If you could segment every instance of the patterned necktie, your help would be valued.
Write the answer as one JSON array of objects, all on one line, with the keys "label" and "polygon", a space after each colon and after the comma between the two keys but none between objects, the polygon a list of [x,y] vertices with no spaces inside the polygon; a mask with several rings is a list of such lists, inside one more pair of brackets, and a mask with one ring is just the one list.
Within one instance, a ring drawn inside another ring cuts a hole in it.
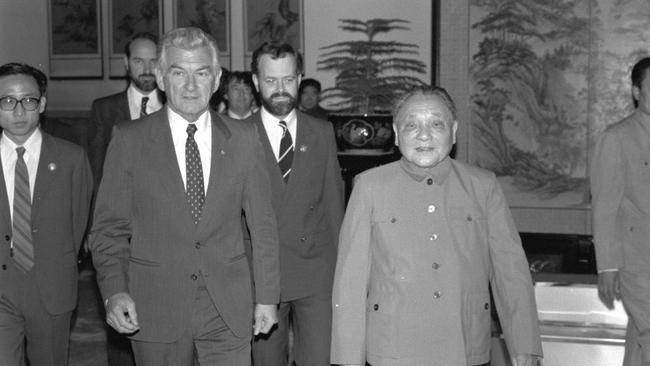
[{"label": "patterned necktie", "polygon": [[146,108],[147,102],[148,104],[149,97],[144,97],[141,99],[140,116],[141,117],[143,117],[147,115]]},{"label": "patterned necktie", "polygon": [[278,162],[284,181],[287,183],[291,169],[294,151],[293,146],[293,142],[292,138],[285,121],[280,121],[279,123],[283,130],[282,138],[281,138],[279,154]]},{"label": "patterned necktie", "polygon": [[187,138],[185,147],[186,173],[186,197],[190,206],[193,219],[195,224],[199,222],[205,198],[204,190],[203,173],[200,155],[197,144],[194,138],[194,135],[197,130],[196,124],[190,123],[187,128],[188,137]]},{"label": "patterned necktie", "polygon": [[15,169],[15,189],[13,201],[13,216],[12,255],[18,267],[27,272],[34,266],[34,250],[31,233],[31,203],[29,183],[29,175],[23,156],[26,150],[21,146],[16,148],[17,158]]}]

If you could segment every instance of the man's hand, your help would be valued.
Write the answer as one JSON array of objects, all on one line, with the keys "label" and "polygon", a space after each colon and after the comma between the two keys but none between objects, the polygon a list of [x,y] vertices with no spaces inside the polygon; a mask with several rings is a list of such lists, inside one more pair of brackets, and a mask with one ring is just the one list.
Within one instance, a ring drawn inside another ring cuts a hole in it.
[{"label": "man's hand", "polygon": [[620,290],[619,271],[606,271],[598,274],[598,289],[599,297],[605,306],[610,310],[614,308],[614,300],[620,299]]},{"label": "man's hand", "polygon": [[121,333],[133,333],[140,329],[137,318],[137,313],[135,309],[135,303],[128,293],[118,293],[111,296],[105,303],[106,317],[106,322],[118,332]]},{"label": "man's hand", "polygon": [[256,304],[254,311],[254,322],[253,326],[254,330],[254,335],[258,335],[260,333],[266,334],[270,331],[274,324],[278,323],[277,312],[277,305],[272,305]]},{"label": "man's hand", "polygon": [[515,357],[515,365],[513,366],[537,366],[539,365],[538,360],[539,362],[539,358],[537,356],[528,354],[520,354]]}]

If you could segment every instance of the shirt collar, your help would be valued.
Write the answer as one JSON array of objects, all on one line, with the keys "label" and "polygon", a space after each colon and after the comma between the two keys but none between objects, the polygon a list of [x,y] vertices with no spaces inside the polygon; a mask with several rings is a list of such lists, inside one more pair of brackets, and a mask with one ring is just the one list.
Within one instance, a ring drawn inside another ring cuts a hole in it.
[{"label": "shirt collar", "polygon": [[[186,120],[180,115],[174,111],[169,107],[167,107],[168,116],[170,127],[173,131],[178,131],[182,130],[184,134],[190,122]],[[194,123],[197,128],[195,135],[200,136],[205,131],[209,129],[211,120],[210,117],[209,110],[207,110],[202,114],[198,118]]]},{"label": "shirt collar", "polygon": [[36,153],[40,153],[40,146],[42,143],[42,133],[40,128],[36,128],[30,137],[26,140],[24,144],[20,145],[15,144],[11,139],[7,137],[3,130],[0,140],[0,148],[3,154],[15,153],[16,148],[19,146],[24,146],[26,154],[36,157]]},{"label": "shirt collar", "polygon": [[410,163],[409,164],[403,156],[400,161],[400,165],[405,172],[413,179],[418,182],[422,181],[426,178],[432,178],[437,185],[442,185],[449,175],[451,168],[451,158],[447,156],[435,166],[427,169],[417,167]]},{"label": "shirt collar", "polygon": [[145,94],[140,91],[136,88],[131,81],[127,90],[127,94],[128,98],[135,101],[139,104],[144,96],[149,98],[148,104],[155,106],[160,105],[159,94],[157,89]]},{"label": "shirt collar", "polygon": [[283,120],[271,114],[265,107],[261,107],[261,116],[262,120],[265,125],[272,125],[276,128],[280,121],[285,121],[285,122],[290,130],[296,122],[297,116],[296,112],[294,107],[291,111]]},{"label": "shirt collar", "polygon": [[227,109],[227,116],[231,118],[240,120],[241,119],[245,119],[252,115],[252,111],[250,109],[245,115],[241,116],[233,112],[229,109]]}]

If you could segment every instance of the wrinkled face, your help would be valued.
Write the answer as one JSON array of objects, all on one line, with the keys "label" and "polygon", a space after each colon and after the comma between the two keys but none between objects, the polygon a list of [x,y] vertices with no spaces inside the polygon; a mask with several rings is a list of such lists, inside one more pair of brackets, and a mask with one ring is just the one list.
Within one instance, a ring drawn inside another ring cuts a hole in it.
[{"label": "wrinkled face", "polygon": [[129,58],[125,60],[128,75],[132,83],[141,91],[147,93],[153,91],[156,87],[156,78],[154,73],[156,58],[156,44],[152,41],[148,39],[136,39],[131,43],[130,48],[131,53]]},{"label": "wrinkled face", "polygon": [[253,75],[253,80],[262,100],[262,104],[270,113],[279,118],[284,117],[292,111],[297,105],[297,93],[300,80],[300,76],[297,72],[296,61],[293,56],[286,56],[276,59],[272,59],[270,55],[262,55],[258,62],[258,75]]},{"label": "wrinkled face", "polygon": [[300,96],[300,103],[303,109],[308,110],[317,106],[319,101],[319,93],[316,87],[308,86],[303,88],[302,94]]},{"label": "wrinkled face", "polygon": [[638,109],[647,114],[650,114],[650,78],[648,75],[649,70],[645,70],[643,79],[640,87],[633,86],[633,90],[632,90],[634,98],[638,101]]},{"label": "wrinkled face", "polygon": [[20,74],[0,77],[0,99],[8,97],[12,97],[19,101],[25,98],[40,98],[40,102],[35,111],[26,111],[20,102],[18,103],[13,111],[8,111],[0,110],[0,125],[8,138],[18,145],[22,145],[32,134],[36,129],[39,123],[40,115],[45,109],[46,103],[46,97],[40,95],[37,82],[34,78],[29,75]]},{"label": "wrinkled face", "polygon": [[434,95],[416,95],[407,100],[402,106],[395,118],[394,129],[396,136],[396,144],[407,162],[415,167],[427,169],[435,166],[448,156],[456,140],[457,121],[453,120],[450,111],[440,98]]},{"label": "wrinkled face", "polygon": [[208,46],[192,50],[185,50],[173,46],[167,49],[165,70],[156,69],[158,84],[166,94],[169,107],[188,121],[193,122],[197,120],[200,115],[208,109],[210,97],[217,90],[219,83],[220,69],[215,70],[211,52]]},{"label": "wrinkled face", "polygon": [[245,82],[241,81],[232,81],[228,86],[226,95],[224,96],[227,101],[228,99],[228,109],[234,112],[239,115],[245,115],[251,108],[253,100],[253,92],[249,86]]}]

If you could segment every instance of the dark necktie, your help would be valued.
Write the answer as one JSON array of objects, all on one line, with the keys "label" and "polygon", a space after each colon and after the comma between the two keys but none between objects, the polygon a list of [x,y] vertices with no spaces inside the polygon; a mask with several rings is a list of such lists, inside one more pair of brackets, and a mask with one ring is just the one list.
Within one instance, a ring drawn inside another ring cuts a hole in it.
[{"label": "dark necktie", "polygon": [[186,131],[188,135],[185,146],[186,176],[186,197],[190,206],[192,216],[195,224],[199,222],[205,197],[204,190],[203,173],[200,155],[197,144],[194,138],[194,135],[198,128],[192,123],[189,123]]},{"label": "dark necktie", "polygon": [[148,104],[149,97],[144,97],[141,99],[140,116],[141,117],[143,117],[147,115],[146,108],[147,102]]},{"label": "dark necktie", "polygon": [[26,150],[21,146],[16,148],[17,155],[18,155],[15,168],[15,182],[13,204],[13,218],[12,255],[18,267],[27,272],[34,266],[34,250],[31,233],[31,203],[29,183],[29,175],[23,156]]},{"label": "dark necktie", "polygon": [[292,163],[294,150],[293,147],[293,142],[292,138],[285,121],[280,121],[279,123],[283,130],[283,132],[280,144],[278,163],[284,180],[286,182],[288,181],[291,170]]}]

